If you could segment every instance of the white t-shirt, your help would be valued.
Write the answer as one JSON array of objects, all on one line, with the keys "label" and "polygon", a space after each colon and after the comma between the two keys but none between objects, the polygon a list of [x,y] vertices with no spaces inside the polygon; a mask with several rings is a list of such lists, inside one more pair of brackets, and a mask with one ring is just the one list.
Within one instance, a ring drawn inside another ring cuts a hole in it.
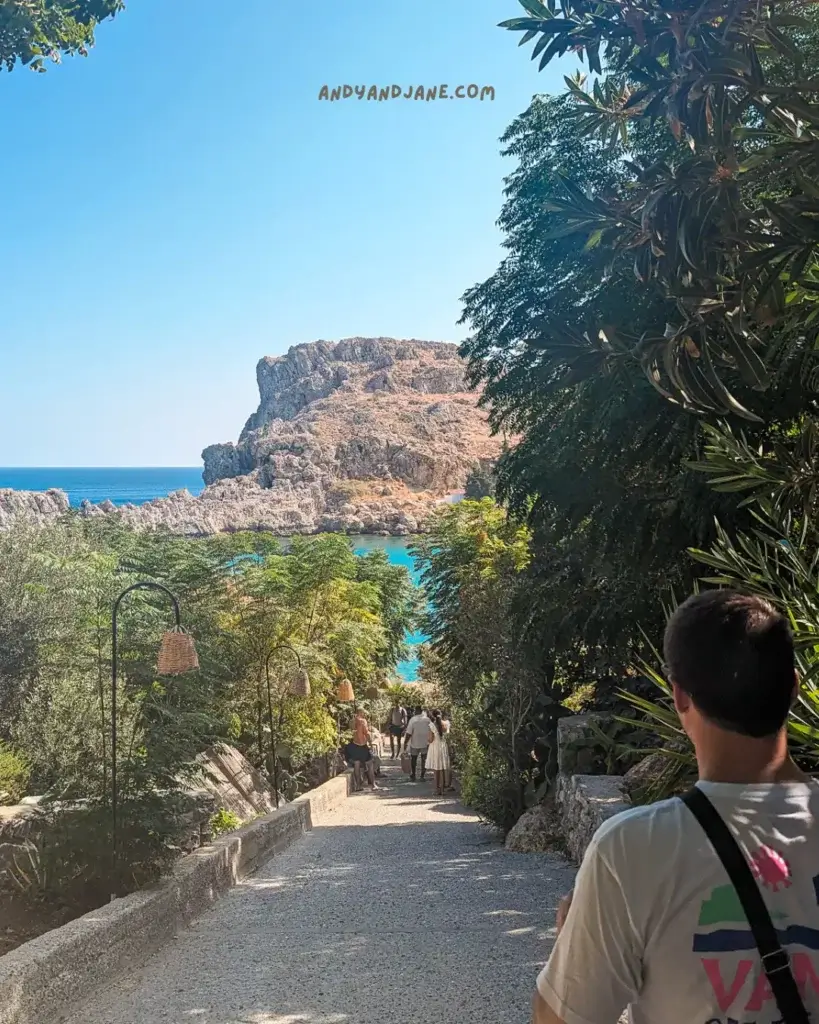
[{"label": "white t-shirt", "polygon": [[413,716],[410,720],[405,733],[405,738],[409,737],[410,741],[410,748],[418,750],[425,749],[429,745],[431,721],[425,714]]},{"label": "white t-shirt", "polygon": [[[538,990],[554,1012],[568,1024],[614,1024],[628,1005],[633,1024],[773,1024],[782,1020],[737,895],[699,823],[679,799],[672,799],[618,813],[597,830],[578,872],[572,904],[548,964],[538,979]],[[700,786],[727,823],[748,858],[782,942],[790,954],[792,969],[807,1009],[815,1020],[819,1007],[819,785],[802,783],[741,785],[700,782]]]}]

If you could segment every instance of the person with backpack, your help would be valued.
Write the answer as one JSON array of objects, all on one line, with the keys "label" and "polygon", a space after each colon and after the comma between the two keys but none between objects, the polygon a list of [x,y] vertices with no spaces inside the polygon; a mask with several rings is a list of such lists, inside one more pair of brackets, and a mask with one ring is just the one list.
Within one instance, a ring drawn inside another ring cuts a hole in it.
[{"label": "person with backpack", "polygon": [[763,599],[717,589],[691,597],[673,613],[665,632],[664,655],[676,712],[696,754],[699,780],[687,794],[615,814],[596,831],[582,861],[573,893],[562,902],[558,914],[559,934],[548,962],[539,977],[534,1005],[534,1024],[615,1024],[627,1006],[632,1024],[724,1024],[753,1021],[757,1024],[805,1024],[819,1013],[819,786],[793,762],[788,750],[787,719],[798,692],[793,641],[787,620]]},{"label": "person with backpack", "polygon": [[390,740],[391,756],[393,759],[400,755],[401,751],[402,738],[407,725],[407,714],[405,709],[401,706],[396,705],[391,711],[390,726]]}]

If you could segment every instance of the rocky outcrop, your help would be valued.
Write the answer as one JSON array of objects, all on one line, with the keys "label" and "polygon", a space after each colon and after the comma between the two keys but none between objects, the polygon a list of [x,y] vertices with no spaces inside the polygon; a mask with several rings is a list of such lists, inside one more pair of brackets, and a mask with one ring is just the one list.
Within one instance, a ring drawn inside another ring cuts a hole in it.
[{"label": "rocky outcrop", "polygon": [[630,807],[623,788],[623,777],[618,775],[582,774],[588,767],[588,753],[600,742],[599,731],[605,717],[591,713],[563,718],[558,722],[557,736],[558,754],[558,774],[555,789],[555,802],[567,851],[579,863],[597,829],[607,820]]},{"label": "rocky outcrop", "polygon": [[[293,346],[284,356],[263,358],[256,367],[260,402],[236,441],[211,445],[203,451],[205,490],[196,498],[184,490],[139,506],[81,505],[80,516],[115,515],[136,529],[165,528],[182,535],[202,535],[225,531],[263,530],[282,535],[334,532],[404,535],[420,532],[432,508],[463,489],[468,473],[477,462],[493,462],[500,453],[500,440],[492,437],[476,393],[466,389],[463,363],[454,344],[384,338],[351,338],[336,342],[321,341]],[[68,503],[61,491],[37,495],[0,491],[0,529],[18,515],[35,519],[64,513]],[[5,514],[4,494],[13,494]]]},{"label": "rocky outcrop", "polygon": [[31,521],[45,521],[59,518],[69,510],[69,500],[64,492],[54,489],[43,492],[28,492],[9,489],[0,489],[0,529],[6,529],[13,522],[20,519]]},{"label": "rocky outcrop", "polygon": [[[284,356],[263,358],[256,369],[261,402],[236,442],[210,446],[203,453],[206,490],[200,499],[177,499],[177,512],[187,515],[207,510],[207,519],[224,514],[233,528],[257,528],[289,533],[334,530],[349,532],[404,534],[418,531],[435,503],[462,489],[469,471],[478,460],[498,458],[500,444],[491,435],[475,394],[466,389],[463,364],[454,344],[382,338],[352,338],[334,343],[322,341],[292,347]],[[167,508],[158,507],[142,515],[166,514]],[[222,504],[222,513],[212,507],[215,500]]]},{"label": "rocky outcrop", "polygon": [[535,806],[526,811],[508,833],[505,840],[505,846],[510,851],[524,853],[549,852],[563,849],[564,843],[560,822],[553,805],[543,803]]},{"label": "rocky outcrop", "polygon": [[621,776],[589,775],[567,775],[558,775],[555,798],[560,815],[564,840],[569,854],[579,863],[598,828],[607,820],[630,807],[623,793]]},{"label": "rocky outcrop", "polygon": [[[285,356],[263,358],[256,369],[261,403],[246,424],[237,444],[212,445],[203,451],[205,484],[262,470],[261,486],[283,477],[299,482],[317,482],[324,476],[348,479],[399,479],[411,487],[443,491],[463,486],[466,473],[480,456],[472,451],[476,446],[495,458],[499,444],[490,438],[485,418],[477,409],[477,396],[466,389],[463,366],[454,344],[375,338],[355,338],[333,343],[321,341],[292,347]],[[443,465],[436,475],[429,470],[432,460]]]},{"label": "rocky outcrop", "polygon": [[[690,746],[682,741],[672,741],[666,743],[663,750],[654,752],[632,766],[623,776],[623,788],[631,803],[637,805],[684,793],[695,781],[696,771]],[[679,755],[688,755],[688,761]]]}]

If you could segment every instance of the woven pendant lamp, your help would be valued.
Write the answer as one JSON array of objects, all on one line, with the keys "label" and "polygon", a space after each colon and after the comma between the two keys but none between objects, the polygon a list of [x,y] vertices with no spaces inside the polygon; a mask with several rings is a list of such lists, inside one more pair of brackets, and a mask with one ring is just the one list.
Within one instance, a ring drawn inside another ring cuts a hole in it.
[{"label": "woven pendant lamp", "polygon": [[340,701],[352,701],[355,699],[355,695],[353,687],[349,679],[344,678],[338,686],[337,695],[337,699]]},{"label": "woven pendant lamp", "polygon": [[368,699],[373,700],[377,699],[380,695],[380,691],[377,685],[372,684],[365,689],[365,695]]},{"label": "woven pendant lamp", "polygon": [[299,668],[292,679],[289,688],[289,692],[296,696],[306,697],[310,695],[311,691],[311,687],[308,674],[305,669]]},{"label": "woven pendant lamp", "polygon": [[199,670],[199,661],[193,638],[179,627],[176,628],[163,634],[157,661],[157,674],[162,675],[179,675]]}]

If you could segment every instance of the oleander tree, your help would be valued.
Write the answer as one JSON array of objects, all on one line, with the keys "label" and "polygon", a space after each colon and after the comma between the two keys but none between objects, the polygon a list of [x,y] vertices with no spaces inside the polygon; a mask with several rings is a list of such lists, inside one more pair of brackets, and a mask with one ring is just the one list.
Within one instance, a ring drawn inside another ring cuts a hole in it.
[{"label": "oleander tree", "polygon": [[[673,314],[674,306],[654,283],[644,287],[635,280],[628,258],[623,255],[605,275],[610,256],[601,246],[587,246],[574,234],[561,233],[562,217],[549,206],[562,187],[563,175],[575,164],[583,167],[587,182],[602,194],[613,194],[627,182],[621,154],[599,146],[592,137],[579,138],[568,114],[573,102],[570,97],[537,97],[504,134],[504,153],[517,163],[506,181],[505,202],[498,222],[505,234],[506,255],[494,274],[465,293],[463,320],[471,332],[462,350],[493,427],[518,439],[500,459],[496,476],[497,497],[535,531],[528,600],[544,642],[552,642],[559,676],[576,684],[622,673],[640,644],[641,628],[658,629],[663,621],[656,594],[666,584],[682,591],[691,586],[695,571],[685,551],[690,545],[706,546],[713,540],[716,515],[730,525],[737,517],[733,498],[711,491],[706,479],[689,467],[701,448],[698,417],[682,413],[653,389],[635,358],[604,367],[569,362],[573,347],[531,336],[531,322],[560,323],[562,332],[580,334],[587,322],[627,320],[638,332]],[[761,414],[787,422],[808,402],[806,356],[781,369],[767,390],[748,399]],[[629,136],[629,147],[648,154],[677,145],[656,132],[642,130]]]},{"label": "oleander tree", "polygon": [[[736,585],[765,578],[780,607],[808,606],[816,574],[793,571],[785,588],[776,560],[785,539],[804,567],[815,566],[817,361],[812,210],[817,190],[808,155],[814,145],[813,93],[819,84],[816,14],[808,4],[622,3],[568,3],[522,0],[527,16],[508,22],[545,66],[556,56],[573,50],[585,60],[590,73],[568,80],[561,96],[537,97],[502,140],[518,166],[507,179],[501,219],[507,253],[495,274],[465,294],[463,321],[471,331],[462,349],[494,428],[518,439],[498,464],[497,496],[532,532],[520,607],[551,660],[555,680],[571,689],[593,680],[614,694],[625,685],[640,702],[653,695],[642,686],[665,621],[665,606],[699,586],[703,561],[744,551],[722,575]],[[759,540],[752,560],[743,545]],[[806,600],[793,597],[799,579]]]},{"label": "oleander tree", "polygon": [[[760,418],[743,397],[742,390],[761,391],[769,385],[771,351],[813,348],[819,327],[817,243],[819,239],[819,80],[816,57],[815,6],[803,0],[769,3],[752,0],[520,0],[526,15],[501,24],[522,35],[521,43],[534,42],[533,55],[544,69],[556,56],[573,51],[586,63],[589,72],[567,80],[566,117],[578,138],[588,138],[622,161],[617,189],[599,190],[579,160],[563,171],[560,194],[550,198],[550,208],[560,220],[554,235],[582,238],[605,254],[607,268],[626,258],[650,300],[657,292],[673,307],[635,328],[627,317],[592,322],[583,330],[568,330],[558,315],[531,319],[528,338],[580,372],[610,368],[626,358],[638,360],[652,385],[666,398],[691,409]],[[664,136],[654,153],[632,149],[631,139],[647,128]]]},{"label": "oleander tree", "polygon": [[[642,628],[654,633],[664,621],[657,597],[664,585],[684,593],[697,575],[686,549],[708,547],[715,539],[715,518],[730,532],[750,527],[749,511],[729,485],[714,489],[698,468],[709,440],[700,428],[739,430],[769,466],[771,454],[796,449],[806,421],[815,416],[819,362],[812,338],[810,289],[788,292],[784,317],[765,327],[764,383],[723,345],[721,321],[736,319],[728,305],[706,304],[696,313],[677,295],[668,262],[630,234],[628,218],[606,226],[578,215],[584,203],[617,213],[643,196],[636,168],[689,168],[691,159],[716,160],[713,136],[691,138],[641,101],[621,111],[612,97],[636,94],[641,78],[634,57],[620,55],[617,32],[640,33],[616,22],[624,4],[582,5],[536,2],[525,2],[528,17],[504,24],[523,31],[544,66],[555,55],[576,47],[598,78],[584,88],[571,80],[564,95],[537,98],[504,134],[505,153],[518,161],[507,181],[501,218],[507,254],[495,274],[465,294],[463,319],[471,333],[462,349],[495,429],[517,436],[519,442],[500,459],[497,481],[498,497],[534,528],[533,566],[540,567],[529,597],[541,610],[539,623],[572,675],[619,669],[641,646]],[[688,369],[707,360],[701,347],[678,345],[669,325],[688,323],[691,315],[714,339],[713,364],[732,401],[695,401],[676,393],[666,374],[681,359]],[[750,167],[736,173],[741,202],[753,210],[791,200],[774,190],[776,161],[744,122],[731,145],[748,150]],[[787,45],[758,45],[766,83],[795,83],[794,68],[819,76],[815,14],[805,28],[782,24],[780,30],[799,44],[798,60]],[[636,3],[628,7],[658,21],[645,35],[655,48],[669,43],[663,25],[675,10],[695,11],[703,5]],[[716,186],[680,171],[685,203],[676,211],[682,215],[703,198],[725,200]],[[646,359],[645,340],[662,335],[661,365]],[[651,273],[635,273],[635,253],[651,259]],[[625,332],[638,341],[618,348],[605,341]],[[653,58],[672,75],[674,54]],[[710,233],[698,237],[705,265]],[[563,581],[572,580],[571,601],[564,601]],[[602,33],[610,28],[614,40],[608,48]],[[654,68],[654,89],[663,76]],[[765,153],[761,166],[750,159]],[[655,189],[655,202],[668,197]]]},{"label": "oleander tree", "polygon": [[[819,746],[815,598],[819,574],[816,514],[817,408],[817,202],[819,198],[819,61],[814,3],[761,3],[738,0],[640,0],[606,3],[521,0],[527,16],[503,23],[533,45],[542,68],[558,55],[572,50],[586,62],[589,74],[566,80],[565,127],[616,161],[626,177],[609,190],[585,177],[582,160],[564,168],[545,207],[556,223],[540,235],[544,241],[569,238],[606,258],[598,288],[577,294],[587,316],[585,328],[576,330],[560,309],[550,311],[519,329],[514,358],[538,370],[567,402],[577,380],[590,389],[636,365],[675,413],[666,424],[676,429],[698,413],[691,451],[676,462],[676,473],[696,472],[727,504],[708,543],[691,543],[692,565],[702,585],[728,585],[763,595],[788,614],[796,634],[804,687],[790,724],[803,756],[814,763]],[[625,264],[648,303],[657,293],[672,306],[636,322],[615,309],[607,321],[596,305],[621,285]],[[536,431],[549,421],[536,415],[524,438],[530,449],[529,497],[537,505],[549,467],[538,469]],[[631,695],[666,740],[677,738],[675,718],[669,708]],[[514,409],[519,401],[487,360],[485,346],[481,366]],[[505,466],[515,484],[524,479],[512,462]],[[654,438],[658,448],[669,435],[662,426]]]}]

